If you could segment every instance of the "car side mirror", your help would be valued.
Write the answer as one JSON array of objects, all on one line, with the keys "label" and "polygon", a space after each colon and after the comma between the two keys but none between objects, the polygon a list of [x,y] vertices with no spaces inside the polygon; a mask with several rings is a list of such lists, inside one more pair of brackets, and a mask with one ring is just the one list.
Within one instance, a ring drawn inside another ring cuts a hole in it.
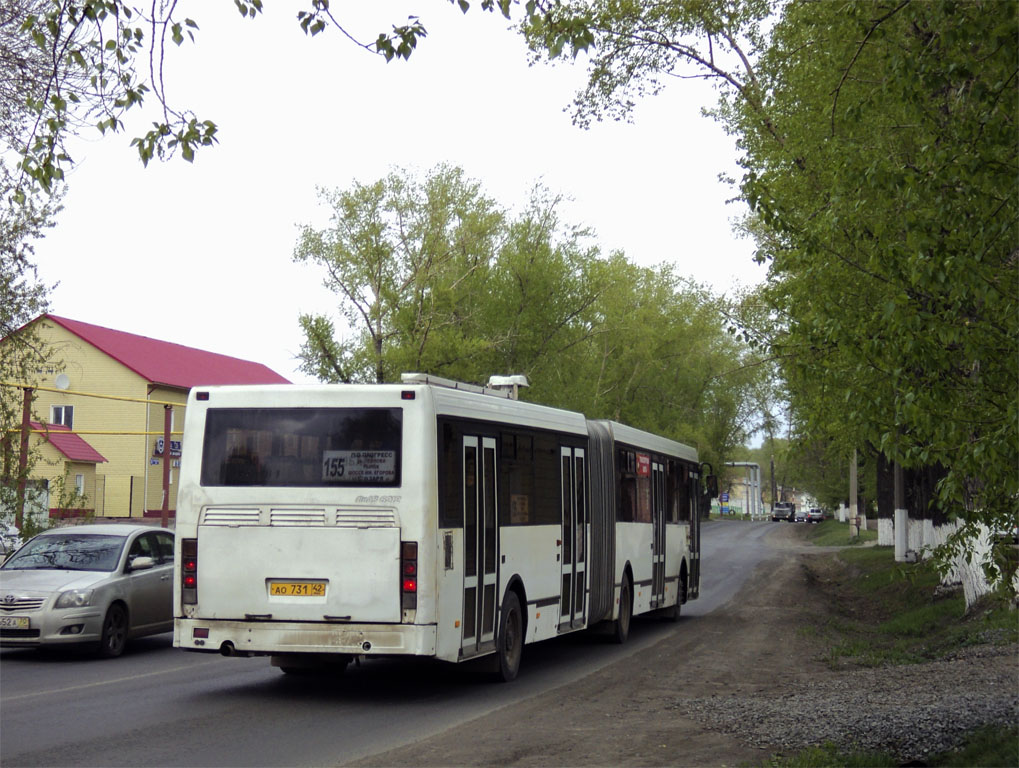
[{"label": "car side mirror", "polygon": [[156,564],[153,558],[149,556],[137,556],[130,561],[128,565],[128,571],[132,572],[137,571],[151,569]]}]

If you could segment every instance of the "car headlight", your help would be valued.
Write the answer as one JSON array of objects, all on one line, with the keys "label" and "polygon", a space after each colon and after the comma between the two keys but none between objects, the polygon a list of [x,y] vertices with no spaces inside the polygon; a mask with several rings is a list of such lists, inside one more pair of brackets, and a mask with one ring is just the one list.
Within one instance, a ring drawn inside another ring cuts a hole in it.
[{"label": "car headlight", "polygon": [[58,598],[55,604],[55,608],[74,608],[83,607],[91,605],[94,589],[77,589],[63,592]]}]

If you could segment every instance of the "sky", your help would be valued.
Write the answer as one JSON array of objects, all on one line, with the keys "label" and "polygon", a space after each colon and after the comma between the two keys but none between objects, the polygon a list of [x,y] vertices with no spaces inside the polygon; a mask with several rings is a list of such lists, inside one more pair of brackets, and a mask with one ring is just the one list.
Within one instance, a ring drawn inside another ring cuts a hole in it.
[{"label": "sky", "polygon": [[219,145],[199,151],[192,165],[178,159],[143,167],[129,141],[154,119],[152,112],[135,116],[124,133],[104,136],[88,131],[68,145],[77,164],[68,174],[64,209],[34,253],[41,281],[51,285],[52,314],[262,363],[296,383],[315,381],[299,371],[300,313],[327,313],[339,323],[338,298],[324,289],[315,267],[291,261],[300,224],[325,225],[329,218],[316,190],[348,189],[355,181],[368,184],[399,168],[422,175],[442,162],[460,167],[505,209],[522,210],[536,182],[565,197],[563,221],[592,228],[603,253],[621,250],[638,265],[675,264],[677,272],[722,294],[763,281],[766,269],[752,262],[752,243],[733,234],[732,225],[745,211],[719,173],[736,174],[734,141],[700,110],[715,103],[712,88],[699,81],[679,80],[638,105],[631,123],[605,122],[584,130],[573,125],[568,107],[585,80],[583,65],[528,65],[525,43],[501,16],[474,9],[464,16],[450,3],[352,3],[334,7],[350,33],[364,42],[415,12],[429,31],[409,60],[389,63],[355,45],[331,28],[311,39],[298,29],[295,5],[267,3],[265,12],[255,20],[241,18],[232,3],[181,2],[179,14],[198,21],[197,42],[169,53],[164,75],[170,101],[218,124]]}]

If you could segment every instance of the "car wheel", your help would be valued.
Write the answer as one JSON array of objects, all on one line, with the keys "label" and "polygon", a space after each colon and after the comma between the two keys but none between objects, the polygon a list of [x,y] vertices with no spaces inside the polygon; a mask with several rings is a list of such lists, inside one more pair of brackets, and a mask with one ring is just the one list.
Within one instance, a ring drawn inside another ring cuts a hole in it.
[{"label": "car wheel", "polygon": [[103,622],[99,651],[99,655],[104,658],[115,658],[122,654],[127,644],[128,628],[128,617],[127,612],[121,604],[115,603],[109,607]]},{"label": "car wheel", "polygon": [[519,600],[515,592],[508,591],[503,600],[497,644],[497,663],[496,674],[498,679],[507,682],[513,681],[518,673],[522,656],[523,636],[523,623]]},{"label": "car wheel", "polygon": [[632,614],[632,606],[629,576],[624,573],[623,580],[621,587],[619,603],[619,615],[617,619],[614,623],[614,631],[615,639],[618,644],[622,644],[626,642],[629,632]]}]

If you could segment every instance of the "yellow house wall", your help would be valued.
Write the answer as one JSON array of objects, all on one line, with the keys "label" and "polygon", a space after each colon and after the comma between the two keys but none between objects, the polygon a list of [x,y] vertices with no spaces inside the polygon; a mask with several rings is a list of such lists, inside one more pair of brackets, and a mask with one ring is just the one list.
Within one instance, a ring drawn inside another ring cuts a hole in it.
[{"label": "yellow house wall", "polygon": [[[52,349],[51,364],[39,372],[33,384],[54,388],[58,374],[65,373],[70,382],[66,391],[56,392],[37,390],[33,405],[33,419],[49,423],[52,405],[70,405],[74,408],[73,429],[108,460],[96,466],[96,474],[103,476],[104,497],[101,503],[106,517],[143,516],[143,508],[158,509],[161,501],[161,467],[149,467],[156,436],[143,434],[148,431],[163,431],[163,406],[144,403],[88,397],[78,393],[88,393],[144,400],[165,400],[184,403],[186,391],[158,387],[150,394],[150,384],[144,378],[62,327],[44,319],[35,325],[41,338]],[[179,429],[183,424],[183,408],[175,409],[175,420]],[[171,488],[170,509],[176,508],[175,484]]]},{"label": "yellow house wall", "polygon": [[82,474],[84,481],[83,491],[87,501],[80,508],[95,510],[97,497],[96,488],[96,466],[90,463],[72,462],[52,445],[40,436],[32,436],[36,450],[36,462],[33,468],[32,480],[47,480],[49,491],[49,507],[57,507],[60,502],[61,487],[65,487],[68,497],[75,491],[75,474]]}]

